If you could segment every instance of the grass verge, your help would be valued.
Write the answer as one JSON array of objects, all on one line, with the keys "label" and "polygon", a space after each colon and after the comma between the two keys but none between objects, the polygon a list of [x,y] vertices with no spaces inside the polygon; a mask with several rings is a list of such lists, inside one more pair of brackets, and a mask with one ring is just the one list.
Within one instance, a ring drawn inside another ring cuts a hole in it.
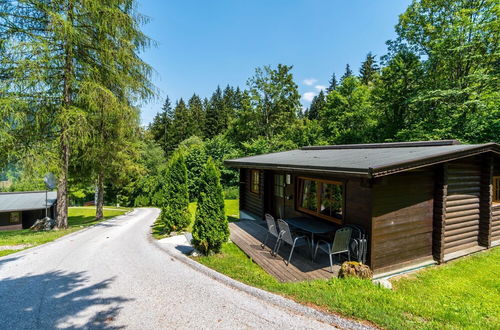
[{"label": "grass verge", "polygon": [[[234,221],[238,220],[239,216],[239,199],[225,199],[225,211],[228,221]],[[169,234],[162,234],[162,225],[159,221],[159,217],[153,226],[152,236],[157,239],[161,239],[169,236]],[[191,233],[194,222],[197,205],[197,202],[191,202],[188,209],[191,215],[191,224],[184,230]]]},{"label": "grass verge", "polygon": [[[4,246],[27,245],[31,247],[46,243],[68,234],[89,226],[99,222],[95,220],[95,208],[87,207],[70,207],[68,217],[68,228],[63,230],[43,231],[36,232],[28,229],[9,231],[0,231],[0,247]],[[104,211],[104,220],[123,214],[129,211],[129,208],[116,208],[114,207],[109,209],[105,208]],[[0,250],[0,256],[4,256],[21,250],[16,250],[8,249],[6,250]]]},{"label": "grass verge", "polygon": [[228,243],[223,246],[222,253],[211,256],[194,258],[199,262],[217,271],[249,285],[282,295],[304,304],[316,306],[323,310],[362,320],[367,320],[385,328],[398,329],[408,328],[431,329],[450,329],[463,328],[490,329],[497,328],[500,323],[500,281],[498,277],[500,273],[500,249],[496,248],[485,252],[463,258],[445,265],[429,268],[393,281],[394,290],[388,290],[377,286],[366,280],[352,279],[341,279],[321,280],[293,283],[281,283],[267,273],[250,259],[233,243]]}]

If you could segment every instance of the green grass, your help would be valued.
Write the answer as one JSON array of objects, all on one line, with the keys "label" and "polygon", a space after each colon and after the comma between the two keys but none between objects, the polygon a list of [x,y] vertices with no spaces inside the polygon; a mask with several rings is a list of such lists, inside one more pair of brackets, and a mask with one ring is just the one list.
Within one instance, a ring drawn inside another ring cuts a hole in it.
[{"label": "green grass", "polygon": [[[234,221],[238,220],[239,216],[239,199],[225,199],[225,213],[229,221]],[[191,215],[191,222],[185,231],[192,232],[192,229],[194,222],[197,205],[197,202],[190,202],[188,209]],[[157,221],[153,227],[152,236],[157,239],[161,239],[170,236],[167,234],[161,234],[161,224],[159,227]]]},{"label": "green grass", "polygon": [[[99,222],[95,220],[95,208],[91,207],[69,207],[68,228],[63,230],[41,231],[35,232],[28,229],[11,231],[0,231],[0,246],[28,244],[32,247],[52,241],[60,237]],[[104,217],[107,219],[123,214],[130,210],[129,208],[114,208],[104,209]],[[7,255],[18,251],[20,250],[0,250],[0,256]]]},{"label": "green grass", "polygon": [[215,270],[252,286],[280,294],[307,305],[314,305],[324,310],[337,313],[360,320],[367,320],[379,326],[394,329],[412,328],[431,329],[452,329],[463,328],[488,329],[499,328],[500,320],[500,249],[497,248],[458,260],[442,266],[432,267],[393,281],[394,291],[376,286],[367,280],[351,279],[341,279],[321,280],[293,283],[282,283],[278,281],[253,262],[234,244],[226,243],[219,255],[194,258],[199,262]]}]

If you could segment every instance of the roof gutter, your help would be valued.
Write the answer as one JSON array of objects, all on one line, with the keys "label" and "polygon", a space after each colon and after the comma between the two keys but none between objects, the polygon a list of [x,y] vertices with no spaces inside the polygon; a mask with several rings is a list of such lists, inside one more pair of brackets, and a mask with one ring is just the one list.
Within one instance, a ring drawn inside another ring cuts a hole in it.
[{"label": "roof gutter", "polygon": [[288,166],[268,164],[259,164],[243,162],[239,162],[225,161],[224,164],[226,166],[236,168],[246,168],[259,169],[281,171],[289,171],[319,173],[332,174],[354,176],[358,177],[369,178],[370,176],[369,172],[360,171],[355,169],[349,168],[336,168],[308,167]]},{"label": "roof gutter", "polygon": [[466,157],[480,154],[486,152],[490,152],[500,153],[500,149],[496,143],[489,143],[478,147],[474,147],[463,151],[450,153],[450,152],[441,153],[430,158],[419,158],[407,161],[385,165],[369,169],[372,176],[377,177],[385,176],[391,174],[410,170],[433,165]]}]

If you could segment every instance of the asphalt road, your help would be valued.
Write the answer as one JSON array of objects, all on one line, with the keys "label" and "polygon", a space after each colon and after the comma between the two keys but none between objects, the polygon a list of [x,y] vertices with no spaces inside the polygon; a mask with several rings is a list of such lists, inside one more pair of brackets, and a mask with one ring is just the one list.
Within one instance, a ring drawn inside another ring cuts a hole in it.
[{"label": "asphalt road", "polygon": [[118,217],[50,243],[12,255],[0,258],[0,329],[52,329],[56,328],[85,329],[97,328],[108,329],[154,329],[173,328],[177,329],[214,328],[238,329],[245,328],[318,329],[331,327],[305,315],[299,315],[287,309],[228,286],[192,268],[161,250],[147,239],[150,228],[159,211],[155,209],[137,209],[130,214]]}]

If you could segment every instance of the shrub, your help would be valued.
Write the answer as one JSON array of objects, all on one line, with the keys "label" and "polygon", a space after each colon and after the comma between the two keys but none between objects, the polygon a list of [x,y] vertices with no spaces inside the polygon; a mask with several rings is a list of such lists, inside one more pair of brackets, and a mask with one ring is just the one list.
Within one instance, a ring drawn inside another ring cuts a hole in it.
[{"label": "shrub", "polygon": [[134,206],[139,207],[141,207],[150,206],[150,202],[148,197],[144,195],[141,195],[137,196],[134,202]]},{"label": "shrub", "polygon": [[191,217],[188,210],[189,202],[187,179],[187,170],[183,155],[181,152],[177,152],[172,155],[171,159],[169,162],[164,181],[164,199],[161,216],[167,232],[178,231],[185,229],[189,225]]},{"label": "shrub", "polygon": [[355,277],[364,279],[368,279],[372,278],[373,274],[373,273],[370,268],[366,265],[358,262],[350,261],[348,262],[344,262],[341,266],[341,268],[339,272],[339,276],[340,278],[351,277]]},{"label": "shrub", "polygon": [[220,180],[220,173],[212,159],[209,158],[202,174],[202,178],[200,186],[200,196],[198,202],[193,229],[193,238],[192,243],[197,250],[206,255],[219,252],[223,243],[227,242],[229,235],[229,229],[227,220],[225,215],[223,189]]},{"label": "shrub", "polygon": [[239,187],[237,186],[233,186],[231,187],[227,187],[224,191],[224,195],[225,199],[233,200],[239,198]]}]

